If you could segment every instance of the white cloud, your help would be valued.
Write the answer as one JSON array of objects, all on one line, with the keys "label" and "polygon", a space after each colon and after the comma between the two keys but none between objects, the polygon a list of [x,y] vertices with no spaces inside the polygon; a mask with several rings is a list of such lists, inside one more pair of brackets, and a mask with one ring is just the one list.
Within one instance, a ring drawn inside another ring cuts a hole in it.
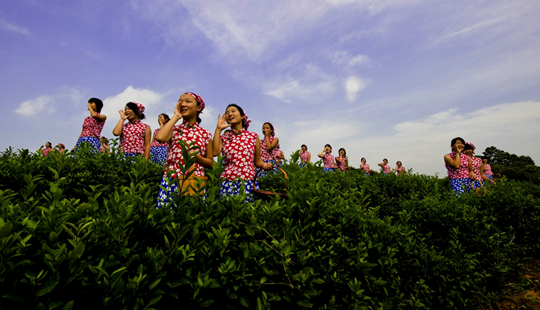
[{"label": "white cloud", "polygon": [[350,55],[347,51],[338,50],[329,56],[330,59],[333,64],[341,65],[347,68],[351,67],[356,66],[370,65],[372,61],[369,56],[360,54],[355,56]]},{"label": "white cloud", "polygon": [[[105,98],[103,101],[104,102],[104,106],[101,113],[111,117],[119,117],[118,110],[124,110],[125,106],[128,102],[134,102],[142,104],[145,108],[145,115],[150,117],[149,112],[152,112],[152,108],[156,106],[160,102],[164,95],[153,91],[148,89],[143,89],[135,88],[130,85],[122,92],[114,96]],[[156,119],[157,117],[158,113],[156,115]],[[171,110],[175,108],[173,107]]]},{"label": "white cloud", "polygon": [[349,76],[346,80],[345,82],[346,96],[347,99],[352,102],[356,100],[359,92],[366,88],[368,83],[360,78],[359,78],[355,76]]},{"label": "white cloud", "polygon": [[267,82],[263,92],[263,94],[275,97],[286,102],[290,102],[298,100],[305,102],[310,102],[314,103],[318,101],[309,98],[314,98],[314,96],[325,96],[335,91],[335,77],[324,73],[320,68],[311,64],[307,64],[298,74],[299,76],[292,77],[290,76],[274,78],[274,82]]},{"label": "white cloud", "polygon": [[19,108],[14,111],[19,114],[26,117],[32,116],[46,108],[50,109],[50,105],[54,102],[54,98],[50,96],[40,96],[40,97],[23,102],[20,104]]},{"label": "white cloud", "polygon": [[17,33],[25,35],[30,35],[30,31],[27,28],[18,26],[14,24],[8,22],[4,20],[0,20],[0,29],[3,29],[8,31]]}]

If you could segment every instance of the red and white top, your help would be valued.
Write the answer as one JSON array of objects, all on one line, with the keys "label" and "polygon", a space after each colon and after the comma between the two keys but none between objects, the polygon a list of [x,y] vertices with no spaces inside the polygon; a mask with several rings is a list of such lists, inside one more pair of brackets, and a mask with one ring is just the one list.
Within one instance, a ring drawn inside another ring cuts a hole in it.
[{"label": "red and white top", "polygon": [[[271,149],[267,149],[266,141],[266,137],[262,137],[264,138],[260,140],[261,159],[265,162],[275,159],[275,156],[280,154],[279,150],[275,147]],[[269,140],[271,144],[275,138],[276,137],[270,136]]]},{"label": "red and white top", "polygon": [[120,138],[120,143],[123,153],[141,154],[145,153],[144,145],[146,128],[149,127],[147,124],[143,123],[139,120],[134,123],[128,122],[124,124]]},{"label": "red and white top", "polygon": [[228,133],[220,136],[223,146],[222,154],[225,158],[223,163],[225,168],[221,176],[224,180],[230,181],[238,179],[253,180],[255,176],[255,168],[254,164],[255,160],[255,156],[256,142],[258,135],[255,133],[243,129],[239,132],[235,132],[232,130]]},{"label": "red and white top", "polygon": [[47,156],[49,152],[53,151],[53,149],[51,148],[44,148],[43,150],[42,148],[43,156]]},{"label": "red and white top", "polygon": [[324,167],[325,168],[334,168],[334,156],[330,154],[325,153],[323,158],[322,159]]},{"label": "red and white top", "polygon": [[[186,121],[181,124],[173,126],[172,130],[173,134],[171,140],[165,143],[168,147],[165,174],[169,171],[173,172],[173,177],[177,177],[177,174],[181,174],[180,165],[184,164],[182,152],[182,149],[178,142],[180,139],[189,145],[191,142],[195,142],[194,147],[197,146],[199,147],[193,150],[199,150],[199,155],[206,157],[207,147],[212,138],[212,134],[207,130],[203,128],[196,122],[192,125],[191,125]],[[204,167],[198,163],[194,163],[194,171],[193,175],[197,177],[203,177],[205,173]]]},{"label": "red and white top", "polygon": [[484,167],[484,174],[487,176],[492,176],[493,174],[493,172],[492,172],[490,164],[485,164]]},{"label": "red and white top", "polygon": [[[469,178],[469,156],[466,155],[462,153],[460,155],[460,166],[459,168],[455,168],[446,163],[445,164],[446,167],[448,172],[448,177],[451,179],[458,179]],[[457,158],[456,157],[456,153],[454,151],[446,155],[448,155],[453,159]]]},{"label": "red and white top", "polygon": [[348,159],[347,157],[343,157],[341,163],[337,162],[337,159],[336,162],[337,168],[341,170],[341,171],[345,171],[346,169],[346,162]]},{"label": "red and white top", "polygon": [[[105,122],[105,121],[101,122],[90,116],[89,116],[84,119],[84,121],[82,127],[83,128],[82,132],[81,137],[95,137],[99,138],[101,136],[101,132],[104,126]],[[98,116],[101,113],[97,113]]]},{"label": "red and white top", "polygon": [[396,173],[399,175],[405,172],[405,167],[401,166],[401,167],[396,168]]},{"label": "red and white top", "polygon": [[390,165],[386,164],[385,166],[383,163],[383,173],[390,173],[391,170]]},{"label": "red and white top", "polygon": [[153,137],[153,144],[152,142],[151,147],[155,147],[168,146],[168,142],[164,142],[162,143],[157,141],[155,138],[160,129],[161,128],[158,128],[154,130]]},{"label": "red and white top", "polygon": [[470,157],[472,161],[473,171],[476,176],[481,179],[481,171],[482,159],[472,156]]},{"label": "red and white top", "polygon": [[311,154],[307,151],[303,152],[301,150],[300,155],[300,157],[302,162],[307,162],[308,160],[309,154]]},{"label": "red and white top", "polygon": [[368,164],[364,164],[363,166],[361,163],[360,168],[362,169],[367,173],[369,173],[370,167]]}]

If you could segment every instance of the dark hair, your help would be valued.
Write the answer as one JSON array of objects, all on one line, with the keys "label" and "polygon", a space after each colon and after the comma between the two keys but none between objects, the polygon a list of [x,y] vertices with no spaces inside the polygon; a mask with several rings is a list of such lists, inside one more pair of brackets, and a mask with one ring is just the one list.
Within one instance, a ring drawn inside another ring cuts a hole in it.
[{"label": "dark hair", "polygon": [[87,101],[96,105],[96,112],[99,113],[101,112],[103,105],[103,101],[97,98],[91,98]]},{"label": "dark hair", "polygon": [[138,115],[139,120],[141,120],[145,118],[145,117],[144,113],[140,113],[138,106],[134,103],[133,102],[129,102],[125,105]]},{"label": "dark hair", "polygon": [[401,161],[397,161],[396,164],[400,163],[402,165]]},{"label": "dark hair", "polygon": [[[226,110],[230,107],[232,106],[237,108],[243,118],[245,115],[244,111],[241,107],[234,103],[232,103],[230,104],[226,107]],[[245,120],[246,122],[245,117],[242,121],[242,127],[246,127],[245,124]]]},{"label": "dark hair", "polygon": [[387,162],[389,161],[385,158],[382,160]]},{"label": "dark hair", "polygon": [[50,146],[51,147],[52,147],[52,143],[50,142],[46,142],[46,147],[48,143]]},{"label": "dark hair", "polygon": [[338,151],[338,155],[341,151],[342,149],[344,152],[344,156],[346,156],[346,150],[344,148],[340,148]]},{"label": "dark hair", "polygon": [[363,160],[366,160],[367,163],[367,161],[363,156],[361,159],[361,162],[363,162]]},{"label": "dark hair", "polygon": [[307,149],[308,149],[306,145],[304,144],[302,144],[301,147],[305,147],[307,151]]},{"label": "dark hair", "polygon": [[170,117],[165,113],[163,113],[158,116],[163,116],[165,119],[165,123],[167,123],[170,119]]},{"label": "dark hair", "polygon": [[327,147],[327,146],[331,148],[332,150],[332,148],[330,144],[326,144],[325,147]]},{"label": "dark hair", "polygon": [[473,146],[469,144],[465,144],[464,149],[463,148],[464,152],[466,150],[471,150],[475,151],[474,150]]},{"label": "dark hair", "polygon": [[462,144],[466,145],[464,144],[466,144],[464,139],[460,137],[457,137],[451,140],[451,147],[453,147],[456,143],[458,140],[462,142]]},{"label": "dark hair", "polygon": [[264,128],[264,125],[268,124],[270,127],[272,132],[272,136],[274,136],[274,129],[273,125],[269,122],[265,122],[263,125]]}]

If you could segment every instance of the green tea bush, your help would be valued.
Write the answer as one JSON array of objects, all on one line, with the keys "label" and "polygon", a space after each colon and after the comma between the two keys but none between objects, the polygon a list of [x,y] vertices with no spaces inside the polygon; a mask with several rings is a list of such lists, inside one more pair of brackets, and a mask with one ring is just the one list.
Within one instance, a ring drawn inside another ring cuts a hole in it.
[{"label": "green tea bush", "polygon": [[[269,308],[362,309],[474,309],[521,271],[523,259],[539,256],[540,206],[539,196],[523,183],[503,180],[496,186],[489,186],[484,197],[473,194],[454,197],[445,179],[416,175],[366,177],[359,171],[323,174],[318,163],[299,168],[297,153],[283,168],[290,177],[286,180],[278,173],[259,180],[263,188],[278,191],[287,184],[286,197],[245,203],[243,196],[218,199],[221,159],[207,173],[208,179],[205,197],[180,196],[166,208],[155,209],[158,186],[163,170],[143,160],[123,161],[117,152],[107,155],[79,154],[76,159],[65,155],[40,157],[24,152],[7,151],[2,156],[0,180],[0,307],[7,309],[159,309],[170,308],[189,309],[205,307],[216,309]],[[194,164],[191,157],[185,165]]]}]

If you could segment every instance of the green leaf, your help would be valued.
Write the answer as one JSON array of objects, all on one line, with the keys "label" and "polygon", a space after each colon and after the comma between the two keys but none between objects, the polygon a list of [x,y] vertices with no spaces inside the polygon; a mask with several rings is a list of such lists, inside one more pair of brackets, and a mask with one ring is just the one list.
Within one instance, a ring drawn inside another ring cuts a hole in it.
[{"label": "green leaf", "polygon": [[203,301],[200,305],[200,307],[207,307],[211,305],[216,301],[213,300],[207,300]]},{"label": "green leaf", "polygon": [[43,296],[48,293],[52,291],[56,286],[59,282],[60,281],[49,281],[44,284],[41,289],[36,292],[36,296]]},{"label": "green leaf", "polygon": [[73,299],[72,301],[70,301],[64,305],[65,306],[61,309],[64,310],[71,310],[73,307],[74,303]]},{"label": "green leaf", "polygon": [[84,243],[80,243],[80,244],[76,246],[74,250],[77,257],[80,258],[83,254],[85,250],[85,246]]},{"label": "green leaf", "polygon": [[10,222],[9,222],[0,227],[0,239],[2,239],[8,235],[12,229],[13,228],[13,224]]},{"label": "green leaf", "polygon": [[241,296],[239,299],[241,304],[245,307],[249,307],[249,301],[248,297],[244,296]]},{"label": "green leaf", "polygon": [[3,296],[3,298],[9,299],[17,302],[26,303],[27,301],[27,299],[21,292],[17,291],[13,291],[9,293],[8,293]]}]

